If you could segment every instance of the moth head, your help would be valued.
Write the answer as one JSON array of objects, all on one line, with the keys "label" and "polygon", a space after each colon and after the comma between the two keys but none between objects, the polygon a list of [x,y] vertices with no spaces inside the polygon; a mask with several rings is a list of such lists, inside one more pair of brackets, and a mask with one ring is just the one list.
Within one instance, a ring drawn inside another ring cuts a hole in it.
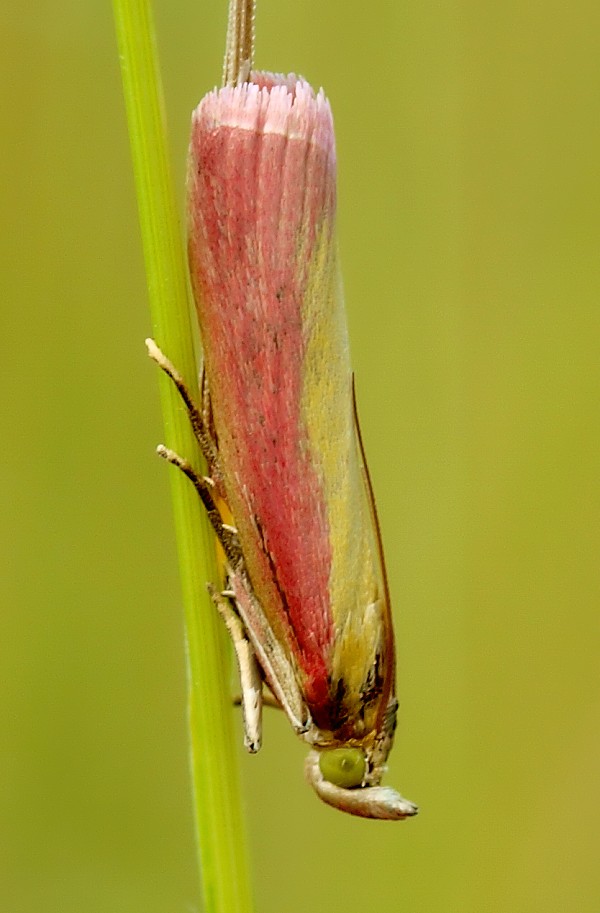
[{"label": "moth head", "polygon": [[[356,747],[311,750],[305,762],[305,772],[307,779],[324,802],[338,809],[360,817],[393,820],[397,820],[416,815],[418,807],[391,788],[365,784],[368,773],[368,759],[364,750]],[[372,773],[368,780],[373,780]]]}]

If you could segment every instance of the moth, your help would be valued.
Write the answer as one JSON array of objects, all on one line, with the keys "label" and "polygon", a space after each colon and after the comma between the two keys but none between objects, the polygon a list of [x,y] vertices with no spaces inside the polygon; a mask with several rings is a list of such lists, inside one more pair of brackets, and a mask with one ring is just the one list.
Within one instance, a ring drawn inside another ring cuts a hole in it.
[{"label": "moth", "polygon": [[380,532],[356,413],[347,329],[335,240],[336,158],[331,108],[322,90],[317,93],[301,78],[252,71],[234,22],[230,24],[225,86],[206,95],[193,114],[188,169],[188,246],[190,273],[203,349],[201,405],[195,405],[178,371],[150,339],[148,352],[178,386],[208,466],[208,477],[199,476],[186,460],[163,447],[158,452],[185,472],[198,491],[223,551],[225,586],[209,590],[233,640],[240,676],[246,747],[253,753],[260,748],[264,683],[310,750],[304,771],[322,801],[357,816],[398,820],[417,813],[415,805],[381,783],[396,726],[394,638]]}]

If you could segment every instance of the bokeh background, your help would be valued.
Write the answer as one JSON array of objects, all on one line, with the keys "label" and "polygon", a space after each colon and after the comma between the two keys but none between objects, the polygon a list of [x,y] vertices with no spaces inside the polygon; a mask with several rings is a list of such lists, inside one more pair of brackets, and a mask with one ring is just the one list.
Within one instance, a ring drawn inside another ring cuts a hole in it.
[{"label": "bokeh background", "polygon": [[[388,779],[423,807],[419,818],[398,825],[354,820],[320,805],[302,781],[303,749],[280,714],[268,714],[264,749],[253,759],[240,754],[257,908],[259,913],[400,910],[410,913],[596,913],[600,908],[600,413],[600,117],[600,11],[595,0],[486,0],[371,0],[261,0],[258,19],[257,66],[301,73],[328,90],[336,120],[340,173],[340,239],[361,415],[381,515],[398,635],[401,724]],[[142,347],[150,325],[110,3],[100,0],[24,3],[8,0],[0,8],[0,86],[2,121],[2,602],[0,637],[0,913],[159,913],[201,910],[189,797],[182,618],[166,469],[152,454],[161,433],[156,374]],[[157,0],[155,5],[175,174],[182,187],[189,114],[203,93],[220,80],[226,0]]]}]

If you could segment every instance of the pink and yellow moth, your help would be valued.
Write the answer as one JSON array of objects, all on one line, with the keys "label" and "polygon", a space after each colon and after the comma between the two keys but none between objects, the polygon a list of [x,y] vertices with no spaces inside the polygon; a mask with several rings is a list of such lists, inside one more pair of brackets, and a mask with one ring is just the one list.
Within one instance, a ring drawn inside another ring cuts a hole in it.
[{"label": "pink and yellow moth", "polygon": [[210,591],[232,637],[240,672],[246,748],[255,752],[260,746],[264,682],[298,734],[310,746],[305,775],[323,801],[357,816],[398,820],[416,814],[416,806],[380,782],[393,741],[397,710],[393,630],[379,528],[355,410],[346,321],[335,241],[336,159],[331,108],[322,90],[316,93],[304,79],[251,71],[252,5],[248,0],[240,8],[231,4],[224,87],[205,96],[193,114],[188,169],[188,231],[189,265],[203,348],[202,405],[196,408],[178,372],[151,340],[149,353],[178,385],[208,465],[209,478],[199,476],[185,460],[163,447],[158,451],[188,474],[202,498],[224,553],[225,589]]}]

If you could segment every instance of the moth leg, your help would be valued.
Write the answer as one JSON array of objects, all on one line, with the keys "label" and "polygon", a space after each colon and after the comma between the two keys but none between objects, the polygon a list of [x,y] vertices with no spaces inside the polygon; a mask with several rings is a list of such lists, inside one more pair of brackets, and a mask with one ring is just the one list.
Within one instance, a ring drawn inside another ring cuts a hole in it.
[{"label": "moth leg", "polygon": [[[262,694],[262,706],[278,710],[283,710],[281,704],[273,694],[263,689]],[[241,706],[243,702],[243,696],[235,694],[233,698],[233,702],[234,706]]]},{"label": "moth leg", "polygon": [[243,623],[226,595],[217,591],[213,585],[207,584],[209,593],[225,624],[230,635],[236,655],[242,692],[241,701],[244,723],[244,745],[249,752],[254,753],[258,751],[261,745],[262,729],[262,709],[263,701],[261,673],[254,650],[247,636]]},{"label": "moth leg", "polygon": [[235,528],[223,522],[213,497],[212,490],[214,483],[209,479],[199,475],[189,462],[170,449],[160,444],[157,448],[158,455],[181,470],[190,480],[194,486],[206,510],[208,518],[222,547],[228,561],[232,567],[238,567],[242,562],[242,554]]},{"label": "moth leg", "polygon": [[281,703],[278,700],[272,693],[263,691],[262,700],[263,706],[273,708],[271,709],[283,710]]},{"label": "moth leg", "polygon": [[173,382],[183,401],[187,411],[193,431],[211,472],[218,463],[218,456],[216,444],[210,431],[211,423],[210,418],[211,414],[210,401],[207,384],[203,372],[201,385],[202,403],[202,410],[197,406],[184,380],[175,367],[151,338],[145,340],[149,356],[164,372]]},{"label": "moth leg", "polygon": [[204,428],[217,455],[218,449],[214,427],[211,399],[205,369],[203,364],[201,371],[200,382],[200,390],[202,409],[201,409]]}]

